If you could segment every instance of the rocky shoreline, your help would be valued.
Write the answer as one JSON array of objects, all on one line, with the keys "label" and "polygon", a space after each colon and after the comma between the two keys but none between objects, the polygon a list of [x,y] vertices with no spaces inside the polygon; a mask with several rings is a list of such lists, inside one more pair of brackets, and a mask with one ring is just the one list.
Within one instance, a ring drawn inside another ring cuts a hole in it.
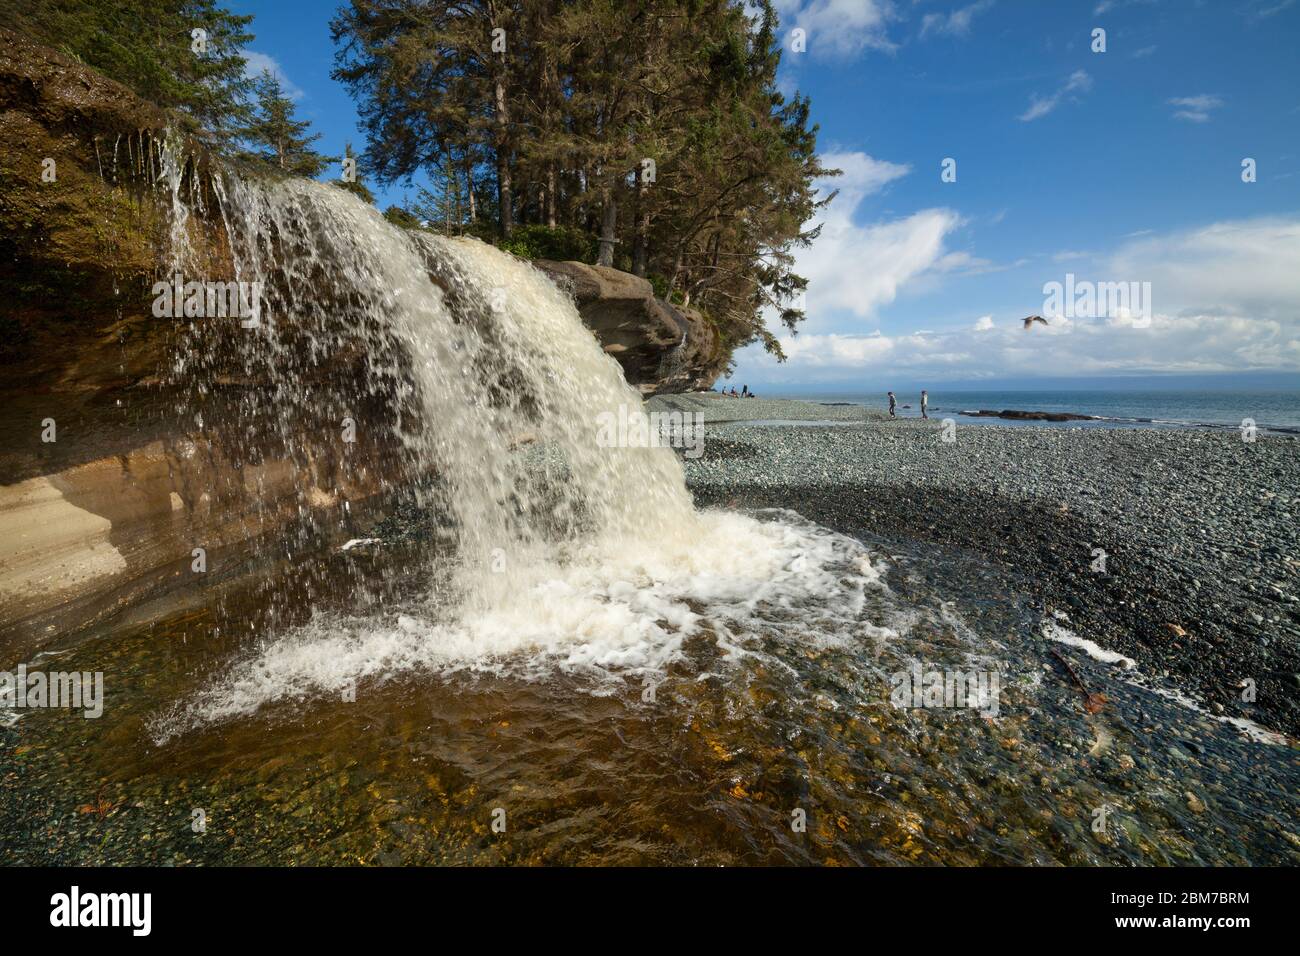
[{"label": "rocky shoreline", "polygon": [[[1044,615],[1066,614],[1077,634],[1136,660],[1142,670],[1198,695],[1215,715],[1244,718],[1297,738],[1300,734],[1300,542],[1295,520],[1300,504],[1300,449],[1292,438],[1262,436],[1247,444],[1238,434],[1206,430],[1105,429],[958,424],[953,442],[943,442],[941,422],[883,418],[879,412],[813,403],[728,399],[704,395],[656,399],[652,407],[702,410],[710,422],[701,459],[684,461],[689,485],[699,504],[790,508],[842,532],[969,552],[1025,576],[1040,592]],[[824,425],[772,425],[777,421],[838,422]]]}]

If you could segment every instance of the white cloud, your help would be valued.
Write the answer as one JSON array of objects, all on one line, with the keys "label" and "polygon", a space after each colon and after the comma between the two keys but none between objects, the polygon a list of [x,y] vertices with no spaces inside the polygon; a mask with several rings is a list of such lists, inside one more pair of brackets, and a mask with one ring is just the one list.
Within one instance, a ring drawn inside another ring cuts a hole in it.
[{"label": "white cloud", "polygon": [[948,14],[930,13],[923,17],[920,30],[920,36],[925,37],[933,33],[951,36],[964,36],[970,32],[971,22],[976,15],[990,8],[995,0],[978,0],[968,6],[959,8]]},{"label": "white cloud", "polygon": [[[779,374],[793,381],[855,377],[875,371],[908,377],[972,378],[1100,375],[1110,373],[1178,373],[1265,370],[1300,371],[1300,329],[1277,321],[1219,314],[1171,315],[1158,312],[1144,328],[1128,320],[1053,320],[1050,326],[1037,325],[1027,332],[1016,316],[1001,325],[984,316],[972,328],[943,332],[901,334],[896,336],[838,334],[785,336],[780,339],[789,361]],[[753,364],[776,372],[774,359],[752,355]]]},{"label": "white cloud", "polygon": [[[802,382],[857,378],[874,371],[907,378],[962,378],[1102,375],[1110,373],[1203,373],[1260,370],[1300,371],[1300,249],[1300,217],[1240,220],[1130,240],[1104,258],[1096,275],[1079,276],[1080,280],[1150,282],[1154,312],[1148,325],[1129,318],[1050,318],[1050,324],[1025,330],[1020,318],[1042,310],[1037,288],[1020,312],[981,316],[974,324],[947,330],[889,335],[833,332],[781,338],[790,363],[779,371],[771,359],[750,352],[744,358],[775,379]],[[858,261],[857,277],[883,270],[899,275],[910,270],[887,259]],[[877,252],[897,252],[886,242]]]},{"label": "white cloud", "polygon": [[1207,94],[1202,94],[1196,96],[1171,98],[1167,103],[1180,108],[1172,115],[1176,118],[1199,123],[1207,122],[1210,117],[1210,111],[1223,106],[1223,100],[1218,96]]},{"label": "white cloud", "polygon": [[1271,17],[1293,6],[1296,0],[1257,0],[1247,11],[1247,20],[1254,22]]},{"label": "white cloud", "polygon": [[1152,282],[1153,299],[1159,309],[1261,315],[1292,323],[1300,322],[1300,235],[1300,219],[1270,217],[1217,223],[1185,231],[1137,238],[1116,250],[1104,264],[1109,278]]},{"label": "white cloud", "polygon": [[831,208],[850,201],[854,206],[868,195],[878,192],[890,182],[910,173],[911,166],[876,159],[860,151],[848,152],[827,152],[820,155],[822,167],[840,170],[841,176],[826,179],[817,185],[824,191],[835,189],[841,193]]},{"label": "white cloud", "polygon": [[975,256],[965,251],[956,251],[943,255],[933,266],[933,272],[963,276],[980,275],[1004,271],[1024,265],[1025,260],[999,264],[985,258]]},{"label": "white cloud", "polygon": [[947,254],[943,240],[962,222],[953,210],[938,208],[922,210],[904,218],[861,225],[855,220],[865,199],[908,172],[911,167],[881,161],[861,152],[822,154],[823,165],[843,170],[843,176],[819,183],[820,190],[839,189],[839,194],[821,215],[822,233],[810,248],[797,252],[795,270],[808,279],[807,304],[810,316],[851,315],[861,319],[872,317],[878,308],[895,300],[902,285],[919,275],[937,269]]},{"label": "white cloud", "polygon": [[1119,8],[1126,6],[1155,4],[1156,0],[1101,0],[1094,8],[1093,15],[1098,16]]},{"label": "white cloud", "polygon": [[261,75],[263,71],[268,71],[278,79],[287,96],[294,101],[302,99],[305,95],[304,91],[290,80],[276,59],[266,54],[245,49],[240,55],[246,60],[245,76],[255,78]]},{"label": "white cloud", "polygon": [[813,55],[826,54],[838,56],[854,55],[868,48],[890,52],[898,47],[888,36],[888,24],[899,17],[891,0],[775,0],[774,5],[784,30],[803,28],[807,34],[807,52]]},{"label": "white cloud", "polygon": [[1029,108],[1018,118],[1025,123],[1050,114],[1066,98],[1085,93],[1091,90],[1093,83],[1091,76],[1084,70],[1076,70],[1067,80],[1060,89],[1048,96],[1033,95]]}]

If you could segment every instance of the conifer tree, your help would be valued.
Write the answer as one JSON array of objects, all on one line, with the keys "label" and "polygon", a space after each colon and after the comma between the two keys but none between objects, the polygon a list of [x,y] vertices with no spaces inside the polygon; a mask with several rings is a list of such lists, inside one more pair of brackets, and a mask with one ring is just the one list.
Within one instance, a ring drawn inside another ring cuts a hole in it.
[{"label": "conifer tree", "polygon": [[[349,0],[330,24],[337,46],[335,74],[355,96],[367,138],[367,166],[382,183],[426,176],[439,199],[432,219],[450,231],[475,218],[495,218],[498,241],[515,249],[554,248],[536,229],[587,239],[566,244],[597,249],[593,261],[644,275],[673,300],[705,311],[732,349],[756,340],[779,355],[779,342],[763,321],[770,315],[792,330],[804,318],[797,302],[806,282],[793,271],[794,252],[816,236],[807,226],[821,204],[816,183],[835,172],[820,166],[807,98],[783,96],[775,83],[781,52],[772,0],[381,0]],[[516,224],[528,227],[525,243],[508,240]]]},{"label": "conifer tree", "polygon": [[258,158],[285,172],[314,178],[338,158],[325,156],[310,148],[312,144],[321,138],[321,134],[306,135],[311,123],[294,119],[295,109],[292,100],[286,95],[278,78],[267,69],[254,82],[253,90],[256,100],[256,111],[253,121],[244,133],[244,140],[258,149],[244,154],[246,158]]},{"label": "conifer tree", "polygon": [[207,139],[212,146],[223,149],[232,145],[249,121],[248,93],[252,84],[245,74],[246,61],[240,52],[254,38],[246,29],[254,17],[232,13],[212,0],[43,0],[0,0],[0,21],[99,70],[172,113],[178,125]]},{"label": "conifer tree", "polygon": [[354,177],[349,179],[342,175],[337,179],[332,180],[333,185],[350,192],[372,205],[376,202],[373,193],[363,182],[361,176],[360,158],[355,155],[351,142],[346,142],[345,147],[344,163],[346,168],[348,167],[347,160],[353,160]]}]

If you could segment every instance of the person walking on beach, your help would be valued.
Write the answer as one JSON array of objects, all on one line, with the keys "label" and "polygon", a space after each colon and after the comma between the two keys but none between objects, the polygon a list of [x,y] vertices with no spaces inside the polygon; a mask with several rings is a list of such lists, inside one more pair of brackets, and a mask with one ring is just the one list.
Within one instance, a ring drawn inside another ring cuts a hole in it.
[{"label": "person walking on beach", "polygon": [[923,419],[928,419],[927,408],[928,410],[928,394],[926,390],[921,390],[921,414]]},{"label": "person walking on beach", "polygon": [[896,417],[896,399],[895,395],[891,390],[888,393],[889,414],[891,418]]}]

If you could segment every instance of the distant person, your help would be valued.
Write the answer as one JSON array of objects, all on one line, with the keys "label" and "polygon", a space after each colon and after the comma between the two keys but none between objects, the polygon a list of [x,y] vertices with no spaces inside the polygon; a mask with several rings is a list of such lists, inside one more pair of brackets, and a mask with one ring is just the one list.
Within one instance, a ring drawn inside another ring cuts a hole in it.
[{"label": "distant person", "polygon": [[741,397],[750,397],[750,393],[747,384],[744,384],[742,387]]},{"label": "distant person", "polygon": [[735,389],[733,384],[730,390],[730,396],[734,397],[738,397]]},{"label": "distant person", "polygon": [[923,419],[928,419],[927,409],[928,411],[928,394],[926,390],[921,390],[921,414]]},{"label": "distant person", "polygon": [[888,397],[889,413],[891,418],[896,417],[896,395],[891,391],[887,393]]}]

